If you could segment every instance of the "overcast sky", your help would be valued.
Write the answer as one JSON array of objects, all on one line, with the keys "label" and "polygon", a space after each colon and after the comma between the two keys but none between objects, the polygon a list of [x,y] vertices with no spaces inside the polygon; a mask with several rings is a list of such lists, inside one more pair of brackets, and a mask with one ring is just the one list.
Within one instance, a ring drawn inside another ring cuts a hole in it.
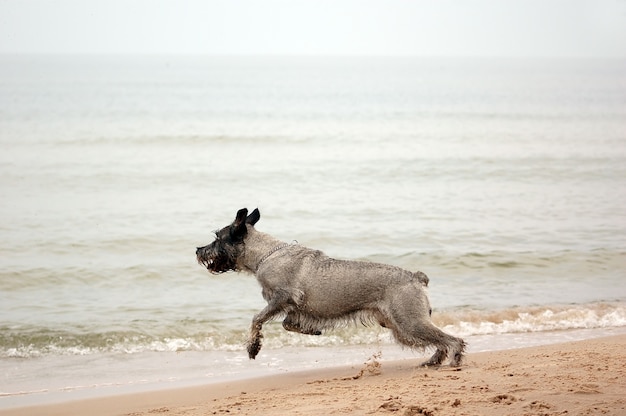
[{"label": "overcast sky", "polygon": [[380,55],[453,56],[581,56],[626,57],[626,0],[278,0],[0,0],[0,53],[177,53],[181,54]]}]

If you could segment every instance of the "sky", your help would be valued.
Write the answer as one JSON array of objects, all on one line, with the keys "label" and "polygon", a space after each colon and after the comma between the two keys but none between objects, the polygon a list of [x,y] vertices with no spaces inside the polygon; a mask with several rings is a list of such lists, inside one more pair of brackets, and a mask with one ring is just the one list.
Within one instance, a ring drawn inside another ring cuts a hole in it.
[{"label": "sky", "polygon": [[559,57],[626,57],[626,0],[276,0],[0,0],[0,53],[175,54],[244,55],[349,55]]}]

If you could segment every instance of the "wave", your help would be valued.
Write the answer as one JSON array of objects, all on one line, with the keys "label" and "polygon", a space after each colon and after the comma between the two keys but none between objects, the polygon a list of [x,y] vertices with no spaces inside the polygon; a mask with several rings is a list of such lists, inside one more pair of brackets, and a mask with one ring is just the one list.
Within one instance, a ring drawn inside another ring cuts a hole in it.
[{"label": "wave", "polygon": [[[90,332],[83,330],[61,330],[31,327],[0,327],[0,358],[28,358],[49,355],[86,355],[102,353],[131,354],[146,352],[215,351],[244,351],[248,328],[223,328],[214,326],[206,331],[198,331],[197,326],[187,334],[182,323],[175,331],[145,331],[137,330]],[[626,326],[626,305],[619,303],[595,303],[582,305],[561,305],[529,307],[519,307],[486,311],[467,309],[433,312],[433,323],[445,331],[458,336],[488,335],[617,327]],[[317,337],[289,333],[283,330],[279,322],[272,322],[265,326],[265,347],[274,349],[303,346],[324,347],[340,345],[360,345],[393,342],[389,331],[379,327],[348,326]]]},{"label": "wave", "polygon": [[588,329],[626,326],[626,308],[623,304],[603,303],[581,305],[559,305],[548,307],[518,307],[495,311],[477,311],[445,312],[438,316],[433,312],[433,322],[444,330],[462,336],[551,331],[578,329]]}]

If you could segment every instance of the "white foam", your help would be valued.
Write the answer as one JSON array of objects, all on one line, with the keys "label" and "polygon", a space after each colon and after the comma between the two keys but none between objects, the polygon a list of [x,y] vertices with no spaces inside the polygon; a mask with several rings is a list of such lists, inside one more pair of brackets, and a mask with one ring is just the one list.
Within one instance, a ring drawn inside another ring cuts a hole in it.
[{"label": "white foam", "polygon": [[[546,308],[519,308],[519,310],[504,310],[500,314],[488,313],[472,317],[466,320],[462,317],[456,322],[443,326],[442,330],[462,336],[498,334],[529,332],[539,332],[561,330],[605,328],[626,326],[626,307],[620,304],[592,304],[581,306],[566,306]],[[513,316],[513,319],[499,318]]]}]

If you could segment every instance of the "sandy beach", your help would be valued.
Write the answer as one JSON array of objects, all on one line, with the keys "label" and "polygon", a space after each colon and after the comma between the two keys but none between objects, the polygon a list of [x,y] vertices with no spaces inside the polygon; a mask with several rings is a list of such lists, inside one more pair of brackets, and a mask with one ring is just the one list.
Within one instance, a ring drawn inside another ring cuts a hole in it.
[{"label": "sandy beach", "polygon": [[112,415],[145,416],[158,414],[173,415],[208,415],[212,414],[271,415],[365,414],[432,415],[626,415],[626,334],[604,338],[502,351],[469,354],[462,368],[425,369],[417,367],[418,361],[409,360],[386,362],[373,357],[361,366],[319,369],[189,388],[122,395],[32,407],[0,410],[0,415]]}]

